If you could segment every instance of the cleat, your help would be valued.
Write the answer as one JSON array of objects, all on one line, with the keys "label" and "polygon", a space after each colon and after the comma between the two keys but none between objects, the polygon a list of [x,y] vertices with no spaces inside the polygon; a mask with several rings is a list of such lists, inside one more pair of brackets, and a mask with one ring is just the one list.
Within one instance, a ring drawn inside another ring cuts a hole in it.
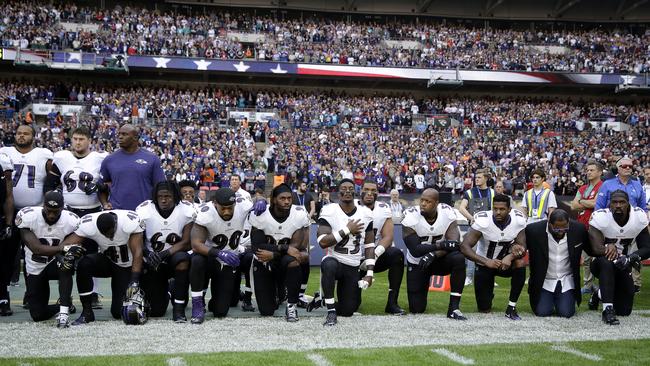
[{"label": "cleat", "polygon": [[588,309],[591,310],[597,310],[599,303],[600,299],[599,298],[598,290],[594,290],[588,302]]},{"label": "cleat", "polygon": [[204,302],[202,297],[192,297],[192,311],[191,324],[200,324],[204,322],[205,316],[205,307]]},{"label": "cleat", "polygon": [[328,311],[327,314],[325,322],[324,321],[323,326],[333,326],[337,324],[337,318],[336,311]]},{"label": "cleat", "polygon": [[[73,299],[71,297],[70,301],[70,305],[68,310],[69,312],[69,314],[75,314],[76,312],[76,308],[74,304],[72,303]],[[61,300],[59,299],[61,298],[57,299],[56,305],[61,305]]]},{"label": "cleat", "polygon": [[306,309],[307,312],[311,312],[315,309],[317,309],[323,306],[323,303],[320,295],[317,291],[314,295],[313,299],[307,304]]},{"label": "cleat", "polygon": [[173,321],[176,323],[186,323],[187,319],[185,313],[185,305],[182,303],[174,303],[172,311]]},{"label": "cleat", "polygon": [[64,313],[59,313],[56,318],[56,324],[57,328],[61,329],[70,327],[69,316],[68,314]]},{"label": "cleat", "polygon": [[389,314],[398,316],[405,315],[406,313],[399,305],[395,304],[387,304],[385,308],[385,312]]},{"label": "cleat", "polygon": [[104,298],[103,297],[101,294],[97,293],[93,293],[91,296],[91,298],[92,304],[91,302],[92,309],[102,309],[103,307],[103,305],[100,299],[100,297]]},{"label": "cleat", "polygon": [[26,295],[23,299],[22,305],[23,309],[29,310],[29,305]]},{"label": "cleat", "polygon": [[297,308],[296,304],[289,304],[286,306],[285,313],[285,317],[287,322],[296,322],[300,319],[298,317]]},{"label": "cleat", "polygon": [[82,313],[72,324],[73,326],[77,326],[87,324],[95,321],[94,313],[92,311],[87,313],[86,314],[83,310]]},{"label": "cleat", "polygon": [[462,321],[466,321],[467,319],[459,309],[455,309],[455,310],[448,312],[447,317],[451,319]]},{"label": "cleat", "polygon": [[9,302],[9,300],[3,300],[1,301],[0,302],[0,316],[9,316],[13,315],[13,311],[11,309]]},{"label": "cleat", "polygon": [[616,317],[615,312],[612,306],[607,306],[602,312],[602,318],[603,322],[609,325],[619,325],[620,323],[618,319]]},{"label": "cleat", "polygon": [[505,313],[505,317],[510,319],[513,320],[521,320],[521,318],[518,314],[515,307],[511,306],[508,306]]},{"label": "cleat", "polygon": [[581,288],[581,293],[582,295],[594,293],[592,292],[594,291],[593,287],[589,286],[585,286]]},{"label": "cleat", "polygon": [[256,310],[254,306],[252,305],[252,301],[250,300],[242,300],[242,304],[241,307],[242,311],[247,312],[253,312]]},{"label": "cleat", "polygon": [[469,277],[466,277],[464,284],[464,286],[469,286],[473,284],[473,279]]}]

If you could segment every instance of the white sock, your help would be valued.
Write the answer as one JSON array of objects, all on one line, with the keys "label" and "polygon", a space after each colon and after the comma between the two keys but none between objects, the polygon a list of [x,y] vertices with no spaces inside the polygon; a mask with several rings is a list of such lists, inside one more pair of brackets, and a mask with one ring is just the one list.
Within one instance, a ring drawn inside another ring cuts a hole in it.
[{"label": "white sock", "polygon": [[68,314],[69,312],[69,307],[65,306],[60,306],[60,313]]},{"label": "white sock", "polygon": [[93,293],[98,293],[98,282],[99,282],[98,278],[94,278],[93,276]]},{"label": "white sock", "polygon": [[602,303],[602,307],[604,311],[608,306],[612,306],[613,308],[613,303]]},{"label": "white sock", "polygon": [[197,291],[199,292],[191,291],[191,294],[192,298],[197,297],[203,297],[204,293],[203,291]]},{"label": "white sock", "polygon": [[512,307],[516,307],[516,302],[509,301],[508,305]]}]

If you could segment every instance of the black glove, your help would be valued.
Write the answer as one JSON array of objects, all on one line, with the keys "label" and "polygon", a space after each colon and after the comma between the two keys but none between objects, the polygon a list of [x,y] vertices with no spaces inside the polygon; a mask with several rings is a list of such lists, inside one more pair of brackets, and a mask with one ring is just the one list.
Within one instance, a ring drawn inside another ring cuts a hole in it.
[{"label": "black glove", "polygon": [[74,268],[76,260],[82,257],[85,253],[85,249],[78,245],[71,245],[67,250],[63,256],[58,257],[59,260],[58,265],[61,270],[66,271],[72,271]]},{"label": "black glove", "polygon": [[1,225],[0,226],[0,240],[4,240],[9,239],[12,235],[12,227],[11,225],[7,225],[3,224]]},{"label": "black glove", "polygon": [[169,250],[164,250],[166,251],[157,252],[151,251],[147,253],[146,260],[147,264],[154,270],[157,270],[161,263],[165,261],[169,256],[170,255]]},{"label": "black glove", "polygon": [[126,297],[128,298],[132,298],[140,289],[139,284],[140,283],[136,281],[132,281],[129,285],[126,291]]},{"label": "black glove", "polygon": [[626,256],[621,256],[617,258],[614,262],[614,265],[620,270],[626,270],[633,266],[637,267],[640,263],[641,259],[639,255],[637,253],[633,253]]},{"label": "black glove", "polygon": [[436,257],[435,252],[429,252],[420,258],[419,265],[418,265],[421,270],[424,270],[430,266],[433,261]]}]

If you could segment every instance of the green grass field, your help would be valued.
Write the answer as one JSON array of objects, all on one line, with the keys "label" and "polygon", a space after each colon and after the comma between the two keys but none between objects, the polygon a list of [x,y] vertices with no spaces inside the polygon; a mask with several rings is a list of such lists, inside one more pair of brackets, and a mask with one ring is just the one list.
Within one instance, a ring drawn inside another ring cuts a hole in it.
[{"label": "green grass field", "polygon": [[0,365],[16,365],[24,364],[48,366],[87,365],[91,366],[130,365],[150,366],[169,365],[231,365],[235,366],[248,365],[311,365],[318,364],[307,357],[314,354],[320,355],[327,364],[340,366],[371,365],[456,365],[460,364],[431,351],[442,347],[472,361],[478,365],[587,365],[598,364],[621,365],[650,365],[650,341],[622,340],[624,341],[588,342],[571,342],[563,345],[602,359],[598,361],[593,361],[583,357],[567,353],[553,351],[553,343],[464,346],[459,345],[406,347],[371,349],[350,349],[318,350],[311,352],[272,351],[268,352],[229,352],[205,354],[152,355],[98,357],[71,357],[44,359],[8,359],[0,360]]}]

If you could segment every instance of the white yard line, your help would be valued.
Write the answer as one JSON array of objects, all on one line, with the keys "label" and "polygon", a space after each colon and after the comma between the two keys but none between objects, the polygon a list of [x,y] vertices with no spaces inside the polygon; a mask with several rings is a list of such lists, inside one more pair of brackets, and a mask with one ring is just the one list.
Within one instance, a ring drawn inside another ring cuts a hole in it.
[{"label": "white yard line", "polygon": [[550,348],[556,351],[567,353],[593,361],[601,361],[602,357],[598,356],[598,355],[586,353],[570,347],[566,345],[558,344],[550,346],[552,347]]},{"label": "white yard line", "polygon": [[166,360],[166,362],[167,366],[187,366],[187,364],[185,360],[181,357],[173,357],[175,358],[170,358]]},{"label": "white yard line", "polygon": [[[24,358],[29,357],[49,357],[150,354],[171,355],[185,353],[240,352],[283,350],[309,353],[317,350],[338,348],[357,349],[393,347],[429,346],[428,349],[456,345],[504,344],[517,343],[544,343],[551,339],[558,343],[599,340],[650,339],[648,318],[634,313],[622,319],[620,326],[610,327],[604,332],[599,312],[582,312],[570,319],[556,318],[539,318],[525,313],[521,322],[507,322],[498,314],[466,314],[470,320],[461,322],[447,319],[444,314],[409,315],[401,317],[379,316],[356,316],[340,319],[336,327],[324,328],[320,317],[302,317],[298,323],[288,323],[280,318],[265,318],[259,317],[214,319],[209,317],[202,325],[176,324],[167,319],[153,319],[142,326],[126,326],[120,321],[99,321],[86,325],[61,330],[56,328],[53,322],[40,322],[0,323],[0,334],[11,334],[11,341],[0,343],[0,357]],[[432,338],[431,329],[445,329]],[[67,342],[60,342],[62,336]]]},{"label": "white yard line", "polygon": [[333,364],[323,356],[319,354],[314,353],[306,354],[306,358],[310,360],[316,366],[333,366]]},{"label": "white yard line", "polygon": [[439,355],[447,358],[454,362],[464,365],[474,365],[475,361],[472,359],[464,357],[454,352],[448,350],[444,348],[436,348],[431,351]]}]

